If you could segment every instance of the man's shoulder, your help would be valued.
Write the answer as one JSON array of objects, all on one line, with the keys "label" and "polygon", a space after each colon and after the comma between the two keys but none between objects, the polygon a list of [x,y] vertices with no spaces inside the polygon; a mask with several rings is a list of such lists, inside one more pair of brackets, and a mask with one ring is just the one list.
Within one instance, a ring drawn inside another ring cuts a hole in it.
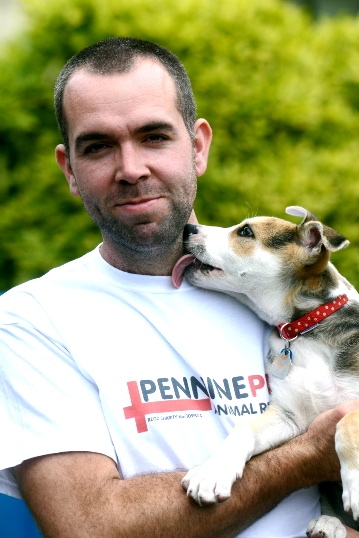
[{"label": "man's shoulder", "polygon": [[86,280],[85,274],[91,275],[91,266],[95,263],[96,255],[96,251],[91,251],[83,256],[53,269],[41,276],[37,278],[27,281],[12,288],[0,296],[0,322],[4,322],[12,312],[34,312],[39,309],[40,305],[51,301],[51,298],[57,295],[61,295],[68,288],[75,287],[81,282]]},{"label": "man's shoulder", "polygon": [[91,251],[76,259],[72,260],[52,269],[41,277],[35,280],[39,282],[50,280],[64,279],[68,277],[71,278],[75,278],[76,274],[80,274],[86,271],[91,270],[91,267],[95,265],[97,259],[100,255],[97,248]]}]

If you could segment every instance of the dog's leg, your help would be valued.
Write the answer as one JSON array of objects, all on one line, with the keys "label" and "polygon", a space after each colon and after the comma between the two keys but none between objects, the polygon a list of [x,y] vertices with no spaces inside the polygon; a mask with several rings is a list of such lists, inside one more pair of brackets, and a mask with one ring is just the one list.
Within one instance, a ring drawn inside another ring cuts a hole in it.
[{"label": "dog's leg", "polygon": [[182,481],[183,487],[187,490],[187,494],[201,505],[223,501],[230,497],[232,485],[237,478],[241,477],[245,464],[252,456],[279,445],[302,432],[294,420],[285,410],[278,406],[271,404],[264,414],[249,423],[238,426],[231,432],[211,458],[199,466],[189,471]]},{"label": "dog's leg", "polygon": [[344,538],[348,535],[345,528],[342,524],[339,519],[330,516],[322,515],[320,518],[312,520],[308,525],[307,530],[307,534],[308,538]]},{"label": "dog's leg", "polygon": [[340,459],[341,467],[341,475],[343,486],[343,500],[344,508],[348,513],[351,509],[354,520],[359,520],[359,412],[355,411],[347,414],[340,421],[337,426],[335,441],[336,450]]}]

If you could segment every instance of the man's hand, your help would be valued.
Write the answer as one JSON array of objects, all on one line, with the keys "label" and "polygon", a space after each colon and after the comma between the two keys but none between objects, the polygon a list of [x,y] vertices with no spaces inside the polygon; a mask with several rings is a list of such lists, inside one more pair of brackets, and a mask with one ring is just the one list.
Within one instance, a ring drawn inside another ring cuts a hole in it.
[{"label": "man's hand", "polygon": [[[333,409],[325,412],[316,417],[304,435],[299,438],[305,443],[307,443],[308,455],[316,469],[312,468],[310,471],[313,475],[314,483],[319,483],[325,481],[333,481],[340,480],[340,469],[339,460],[335,451],[335,447],[334,438],[338,422],[346,415],[351,412],[359,410],[359,400],[344,403]],[[312,483],[309,475],[308,481]]]}]

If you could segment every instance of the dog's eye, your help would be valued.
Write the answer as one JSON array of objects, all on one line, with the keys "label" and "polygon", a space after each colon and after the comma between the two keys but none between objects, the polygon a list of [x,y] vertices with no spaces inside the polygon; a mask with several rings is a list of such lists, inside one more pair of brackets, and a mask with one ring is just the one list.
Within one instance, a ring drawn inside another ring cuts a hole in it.
[{"label": "dog's eye", "polygon": [[238,229],[237,234],[242,237],[254,237],[253,231],[249,225],[244,225],[243,227]]}]

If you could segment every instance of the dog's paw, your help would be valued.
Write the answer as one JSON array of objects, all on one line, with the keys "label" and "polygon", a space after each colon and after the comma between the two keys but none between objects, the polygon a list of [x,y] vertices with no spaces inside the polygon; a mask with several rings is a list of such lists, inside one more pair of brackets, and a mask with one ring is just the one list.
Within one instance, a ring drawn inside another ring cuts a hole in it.
[{"label": "dog's paw", "polygon": [[342,466],[341,471],[343,487],[343,503],[345,511],[352,513],[354,520],[359,520],[359,470],[354,469],[350,469],[346,466]]},{"label": "dog's paw", "polygon": [[190,470],[182,480],[182,485],[187,492],[187,495],[197,502],[200,506],[204,505],[222,502],[229,498],[231,494],[231,488],[236,479],[240,477],[243,469],[235,469],[229,465],[227,465],[223,462],[220,463],[212,458],[201,465]]},{"label": "dog's paw", "polygon": [[203,505],[216,503],[224,501],[230,497],[232,486],[236,479],[241,477],[246,463],[253,453],[254,443],[254,437],[252,428],[248,425],[238,428],[234,428],[231,432],[220,445],[217,451],[205,462],[189,471],[182,481],[182,485],[187,491],[188,496],[195,500],[198,504]]},{"label": "dog's paw", "polygon": [[307,534],[308,538],[345,538],[347,534],[346,530],[343,524],[337,518],[323,515],[317,519],[313,519],[308,525],[307,530]]}]

